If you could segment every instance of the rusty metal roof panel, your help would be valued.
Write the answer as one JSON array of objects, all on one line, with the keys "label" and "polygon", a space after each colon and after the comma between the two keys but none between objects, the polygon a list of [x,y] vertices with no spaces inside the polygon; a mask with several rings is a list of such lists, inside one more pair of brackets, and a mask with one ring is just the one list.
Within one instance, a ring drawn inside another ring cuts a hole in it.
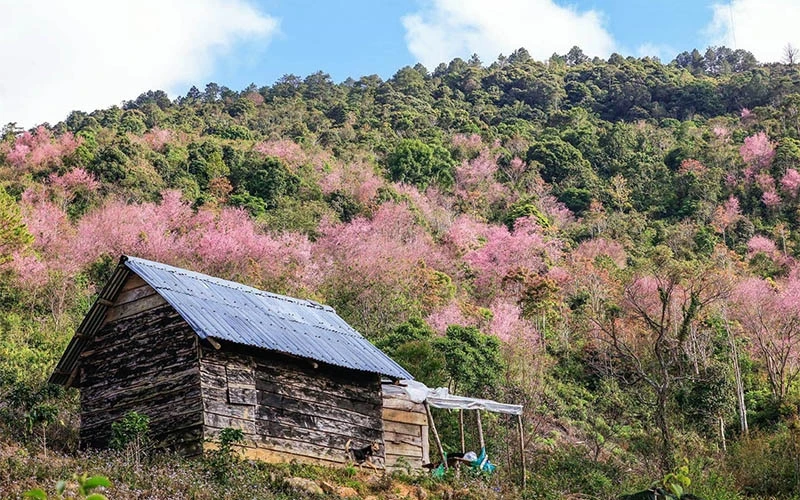
[{"label": "rusty metal roof panel", "polygon": [[380,374],[393,378],[412,379],[410,374],[351,327],[330,307],[313,302],[270,293],[237,283],[135,257],[123,258],[125,266],[144,280],[178,311],[200,337],[220,339],[236,343],[295,355],[338,366]]}]

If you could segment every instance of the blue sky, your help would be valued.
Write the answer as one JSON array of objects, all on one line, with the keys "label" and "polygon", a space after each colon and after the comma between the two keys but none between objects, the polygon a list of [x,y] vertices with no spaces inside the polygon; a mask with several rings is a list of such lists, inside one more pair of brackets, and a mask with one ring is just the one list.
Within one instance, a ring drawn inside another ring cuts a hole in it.
[{"label": "blue sky", "polygon": [[[220,65],[211,80],[238,89],[253,82],[259,85],[267,84],[288,73],[304,76],[319,70],[329,73],[335,81],[376,73],[385,79],[392,76],[400,67],[416,64],[417,58],[408,50],[402,18],[418,10],[424,3],[411,0],[261,0],[254,3],[260,10],[280,19],[280,31],[267,46],[260,48],[257,57],[247,56],[230,58]],[[563,6],[574,6],[581,10],[596,10],[604,13],[604,24],[620,44],[620,50],[627,55],[639,55],[636,51],[646,43],[662,49],[661,58],[670,59],[678,52],[695,48],[705,49],[706,38],[701,33],[712,17],[711,1],[695,0],[583,0],[563,2],[559,0],[554,3]],[[253,47],[241,47],[242,52],[250,51]]]},{"label": "blue sky", "polygon": [[27,128],[45,121],[57,123],[73,110],[91,111],[130,100],[147,90],[162,89],[174,97],[211,81],[238,90],[252,82],[259,86],[271,84],[284,74],[304,76],[319,70],[329,73],[336,82],[373,73],[388,79],[401,67],[421,62],[431,70],[439,63],[477,53],[486,64],[522,46],[540,61],[578,44],[589,56],[608,57],[612,52],[636,56],[653,55],[668,63],[680,51],[719,45],[750,50],[761,61],[779,61],[788,42],[800,48],[800,0],[165,0],[82,0],[77,2],[0,0],[0,44],[9,49],[0,52],[0,126],[11,121]]}]

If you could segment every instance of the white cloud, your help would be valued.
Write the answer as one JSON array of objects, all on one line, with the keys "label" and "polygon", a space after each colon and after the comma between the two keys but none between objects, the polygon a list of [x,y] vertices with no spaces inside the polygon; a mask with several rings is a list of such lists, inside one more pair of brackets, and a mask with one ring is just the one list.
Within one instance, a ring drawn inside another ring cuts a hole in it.
[{"label": "white cloud", "polygon": [[238,43],[248,41],[267,41],[278,31],[278,21],[258,11],[245,0],[118,0],[28,1],[0,0],[0,68],[0,125],[14,121],[25,128],[44,121],[54,123],[63,119],[73,110],[91,111],[133,98],[150,89],[172,90],[181,84],[199,81],[213,69],[214,61]]},{"label": "white cloud", "polygon": [[641,45],[636,49],[635,53],[637,57],[656,57],[664,63],[668,63],[675,58],[678,53],[678,51],[668,44],[658,44],[647,42]]},{"label": "white cloud", "polygon": [[789,42],[795,47],[800,47],[800,3],[796,0],[733,0],[728,3],[718,3],[713,6],[713,16],[705,31],[710,45],[724,45],[731,48],[739,48],[751,51],[760,62],[776,62],[782,60],[784,48]]},{"label": "white cloud", "polygon": [[403,17],[402,21],[406,31],[406,41],[410,52],[429,69],[457,57],[466,58],[475,52],[486,62],[494,61],[500,53],[507,55],[519,48],[524,46],[535,59],[545,60],[555,52],[563,54],[577,44],[587,55],[606,57],[615,50],[615,42],[603,25],[603,15],[595,10],[579,11],[574,8],[556,5],[553,0],[494,0],[490,2],[483,0],[428,0],[423,10]]}]

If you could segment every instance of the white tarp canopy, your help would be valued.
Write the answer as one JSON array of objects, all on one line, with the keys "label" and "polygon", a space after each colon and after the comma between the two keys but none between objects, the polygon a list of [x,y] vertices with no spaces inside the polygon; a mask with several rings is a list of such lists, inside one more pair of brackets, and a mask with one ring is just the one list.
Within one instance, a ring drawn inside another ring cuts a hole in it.
[{"label": "white tarp canopy", "polygon": [[427,402],[429,406],[437,408],[465,410],[479,410],[516,415],[522,415],[523,409],[522,405],[507,404],[485,399],[474,398],[452,395],[447,388],[442,387],[434,389],[429,388],[420,382],[408,380],[400,380],[399,385],[387,384],[383,385],[383,391],[387,394],[406,394],[411,401],[418,403]]}]

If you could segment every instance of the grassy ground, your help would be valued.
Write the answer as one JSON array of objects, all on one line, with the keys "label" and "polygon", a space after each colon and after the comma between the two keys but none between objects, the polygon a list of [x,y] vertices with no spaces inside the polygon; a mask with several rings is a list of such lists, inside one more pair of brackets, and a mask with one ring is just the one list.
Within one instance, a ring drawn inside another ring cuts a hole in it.
[{"label": "grassy ground", "polygon": [[[281,499],[314,498],[370,498],[374,500],[403,499],[480,499],[519,498],[522,494],[502,473],[490,479],[471,477],[466,474],[435,481],[424,474],[376,473],[351,467],[338,469],[324,467],[292,464],[277,465],[238,460],[223,468],[213,460],[188,460],[170,455],[156,455],[137,465],[121,452],[83,452],[73,455],[34,453],[23,447],[8,443],[0,443],[0,497],[4,499],[18,499],[29,489],[40,488],[52,494],[58,481],[82,474],[107,476],[113,485],[103,493],[110,499],[216,499],[224,498]],[[322,490],[321,494],[309,492],[296,478],[308,479]]]}]

